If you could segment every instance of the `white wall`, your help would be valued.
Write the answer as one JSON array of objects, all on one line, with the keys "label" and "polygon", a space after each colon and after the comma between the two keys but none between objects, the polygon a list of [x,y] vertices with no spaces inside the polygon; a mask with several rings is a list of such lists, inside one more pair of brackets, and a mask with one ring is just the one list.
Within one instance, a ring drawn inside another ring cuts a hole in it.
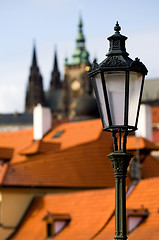
[{"label": "white wall", "polygon": [[136,136],[138,137],[142,137],[146,138],[151,141],[152,141],[152,122],[151,107],[149,105],[143,104],[142,104],[140,108],[139,118],[138,123],[138,130],[136,132]]}]

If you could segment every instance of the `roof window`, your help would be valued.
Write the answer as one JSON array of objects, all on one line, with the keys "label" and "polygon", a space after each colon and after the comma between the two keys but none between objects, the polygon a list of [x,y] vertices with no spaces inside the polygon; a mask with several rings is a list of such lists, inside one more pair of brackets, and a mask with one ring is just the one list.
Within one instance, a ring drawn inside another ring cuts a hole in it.
[{"label": "roof window", "polygon": [[55,139],[55,138],[59,138],[65,131],[66,130],[61,130],[59,131],[58,131],[54,134],[52,138]]},{"label": "roof window", "polygon": [[145,219],[146,218],[147,218],[149,214],[148,209],[140,208],[142,209],[127,209],[127,213],[126,211],[127,217],[127,232],[130,233],[138,227]]},{"label": "roof window", "polygon": [[69,214],[53,214],[49,212],[48,212],[46,216],[42,219],[45,221],[46,221],[46,238],[47,240],[51,239],[65,228],[71,220],[71,218]]}]

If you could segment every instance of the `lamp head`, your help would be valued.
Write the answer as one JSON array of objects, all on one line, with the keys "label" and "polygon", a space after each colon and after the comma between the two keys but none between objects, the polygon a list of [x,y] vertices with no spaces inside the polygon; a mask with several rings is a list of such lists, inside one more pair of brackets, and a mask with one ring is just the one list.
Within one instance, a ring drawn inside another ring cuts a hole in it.
[{"label": "lamp head", "polygon": [[99,64],[95,60],[93,63],[88,73],[89,76],[92,80],[94,90],[96,97],[99,110],[101,118],[103,125],[103,130],[114,131],[133,131],[137,129],[137,125],[142,94],[145,76],[148,72],[144,64],[137,58],[133,61],[132,59],[127,56],[130,55],[126,52],[125,43],[127,37],[120,34],[121,28],[117,22],[114,28],[115,33],[107,39],[110,41],[109,53],[108,51],[106,59]]}]

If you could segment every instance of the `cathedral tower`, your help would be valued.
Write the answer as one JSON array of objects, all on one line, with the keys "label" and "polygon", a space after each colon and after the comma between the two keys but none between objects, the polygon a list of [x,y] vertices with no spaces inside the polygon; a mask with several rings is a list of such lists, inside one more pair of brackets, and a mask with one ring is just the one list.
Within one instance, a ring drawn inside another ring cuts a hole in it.
[{"label": "cathedral tower", "polygon": [[53,70],[51,74],[50,89],[52,90],[56,89],[60,89],[62,87],[62,83],[60,77],[60,73],[58,67],[57,57],[57,53],[55,49],[54,58],[54,63]]},{"label": "cathedral tower", "polygon": [[39,102],[42,106],[45,105],[44,93],[43,88],[42,77],[40,73],[39,68],[37,64],[36,49],[34,45],[33,49],[32,66],[31,64],[30,71],[29,79],[28,83],[26,95],[25,110],[27,112],[32,112],[35,105],[36,106]]},{"label": "cathedral tower", "polygon": [[52,115],[54,119],[61,118],[62,108],[62,82],[60,78],[60,74],[58,66],[57,55],[57,53],[55,49],[54,56],[53,69],[51,73],[51,79],[49,89],[46,93],[45,91],[45,97],[47,104],[48,108],[49,106],[52,112]]},{"label": "cathedral tower", "polygon": [[79,20],[78,27],[78,33],[76,39],[76,45],[75,50],[72,56],[72,62],[73,63],[69,64],[67,58],[65,61],[65,72],[64,76],[63,97],[63,112],[65,117],[68,117],[73,120],[78,120],[83,119],[92,118],[98,115],[98,112],[95,99],[94,98],[92,92],[92,85],[89,78],[88,79],[88,74],[87,74],[90,66],[89,55],[89,54],[86,49],[85,44],[85,38],[83,34],[83,25],[81,17]]}]

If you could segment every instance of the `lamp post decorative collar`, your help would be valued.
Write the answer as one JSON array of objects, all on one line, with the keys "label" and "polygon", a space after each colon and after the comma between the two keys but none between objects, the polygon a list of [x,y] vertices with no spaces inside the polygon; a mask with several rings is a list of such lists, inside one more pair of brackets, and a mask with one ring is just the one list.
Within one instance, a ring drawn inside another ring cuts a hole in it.
[{"label": "lamp post decorative collar", "polygon": [[[114,148],[114,152],[108,155],[111,161],[115,177],[115,239],[125,240],[127,239],[126,228],[126,203],[125,180],[128,166],[133,155],[126,152],[126,145],[128,132],[136,130],[138,121],[140,107],[145,75],[148,73],[147,69],[143,63],[137,58],[134,60],[128,57],[125,46],[126,37],[120,34],[121,27],[119,25],[117,21],[114,28],[115,32],[112,36],[108,37],[110,44],[109,51],[106,56],[106,59],[99,64],[95,60],[93,63],[88,73],[89,77],[91,78],[103,126],[103,131],[111,131],[112,133]],[[119,141],[117,141],[117,132],[119,137]]]}]

